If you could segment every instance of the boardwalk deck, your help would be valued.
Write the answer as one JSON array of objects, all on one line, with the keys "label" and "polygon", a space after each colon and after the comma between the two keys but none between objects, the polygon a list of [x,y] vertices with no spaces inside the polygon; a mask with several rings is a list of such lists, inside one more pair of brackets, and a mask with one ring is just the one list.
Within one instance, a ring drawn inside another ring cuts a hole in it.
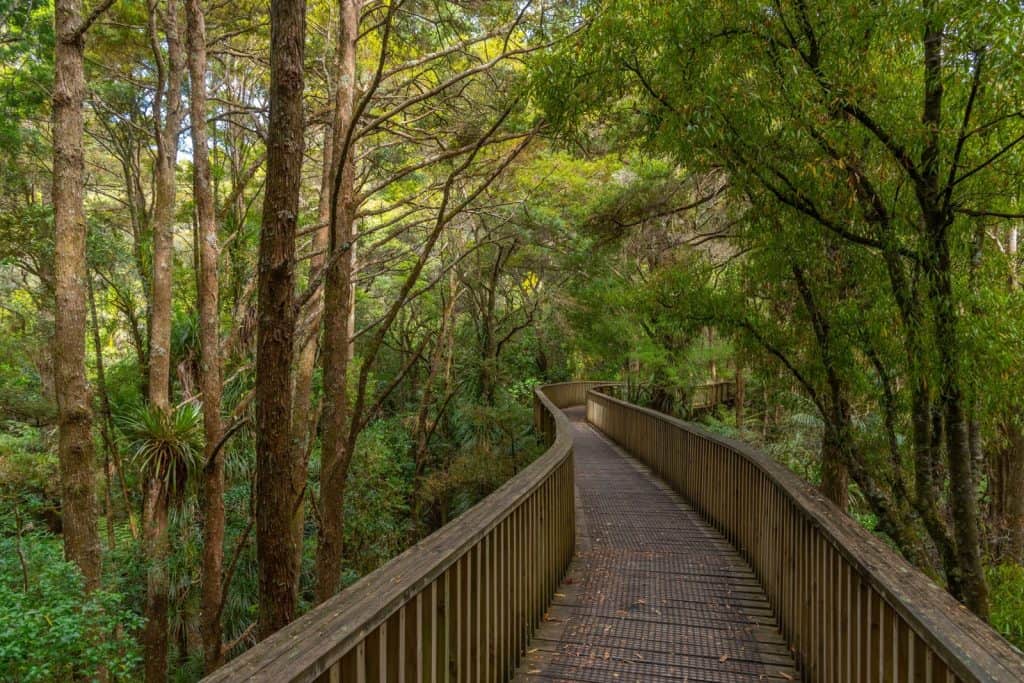
[{"label": "boardwalk deck", "polygon": [[581,408],[567,410],[573,422],[577,499],[577,554],[539,631],[531,643],[515,680],[524,683],[559,681],[603,682],[674,681],[721,683],[736,681],[791,681],[800,679],[792,658],[778,630],[773,612],[750,567],[727,541],[663,483],[585,422]]}]

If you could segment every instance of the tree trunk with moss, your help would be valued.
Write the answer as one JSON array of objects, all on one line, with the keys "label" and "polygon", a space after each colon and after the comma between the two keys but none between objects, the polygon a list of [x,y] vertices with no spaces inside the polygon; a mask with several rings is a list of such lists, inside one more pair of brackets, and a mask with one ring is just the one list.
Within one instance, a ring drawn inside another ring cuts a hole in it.
[{"label": "tree trunk with moss", "polygon": [[355,221],[355,156],[350,145],[344,144],[354,117],[356,101],[356,46],[359,28],[359,9],[356,0],[342,0],[338,40],[339,75],[333,124],[334,150],[328,259],[324,289],[323,344],[323,385],[324,397],[320,508],[321,514],[316,561],[316,598],[322,602],[338,591],[341,579],[344,525],[344,493],[351,456],[350,419],[348,396],[348,374],[352,351],[354,301],[353,292]]},{"label": "tree trunk with moss", "polygon": [[94,452],[92,437],[92,414],[85,366],[87,269],[86,262],[86,242],[87,230],[84,212],[83,104],[85,95],[84,38],[82,27],[82,3],[78,0],[57,0],[54,6],[55,30],[54,81],[52,95],[53,151],[53,184],[52,191],[55,230],[54,279],[56,300],[54,349],[58,419],[58,448],[65,557],[81,569],[87,590],[98,588],[101,577],[101,551],[95,495]]},{"label": "tree trunk with moss", "polygon": [[259,246],[256,372],[256,519],[259,604],[258,637],[263,639],[292,621],[296,615],[296,584],[300,575],[292,523],[302,489],[297,489],[294,474],[295,449],[292,440],[292,368],[295,330],[294,289],[295,243],[299,207],[304,141],[303,93],[304,83],[305,5],[304,0],[272,0],[270,8],[271,40],[270,114],[267,143],[267,168]]}]

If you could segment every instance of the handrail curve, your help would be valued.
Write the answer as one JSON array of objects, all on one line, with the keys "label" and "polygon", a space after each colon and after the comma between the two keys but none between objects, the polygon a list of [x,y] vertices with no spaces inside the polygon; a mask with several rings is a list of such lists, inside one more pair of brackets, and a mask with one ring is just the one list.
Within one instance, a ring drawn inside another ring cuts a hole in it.
[{"label": "handrail curve", "polygon": [[752,565],[776,612],[783,633],[808,681],[1024,681],[1024,656],[993,629],[789,469],[749,445],[711,433],[704,428],[610,396],[597,388],[587,393],[587,421],[647,465],[727,537]]},{"label": "handrail curve", "polygon": [[329,600],[320,605],[205,678],[208,683],[235,681],[353,681],[430,680],[501,681],[510,679],[534,629],[538,625],[572,557],[575,543],[574,490],[571,425],[560,408],[584,403],[587,389],[597,382],[568,382],[535,389],[535,425],[550,445],[544,454],[471,509]]}]

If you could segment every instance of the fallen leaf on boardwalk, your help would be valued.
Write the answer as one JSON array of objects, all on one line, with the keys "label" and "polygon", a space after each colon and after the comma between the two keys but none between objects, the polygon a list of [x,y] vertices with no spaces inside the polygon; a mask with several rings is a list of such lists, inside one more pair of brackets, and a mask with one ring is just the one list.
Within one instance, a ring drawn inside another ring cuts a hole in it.
[{"label": "fallen leaf on boardwalk", "polygon": [[791,681],[795,680],[794,677],[789,674],[785,672],[779,672],[781,676],[782,676],[787,680]]},{"label": "fallen leaf on boardwalk", "polygon": [[538,648],[527,649],[527,653],[530,654],[534,653],[538,651]]},{"label": "fallen leaf on boardwalk", "polygon": [[603,658],[606,660],[610,659],[610,652],[606,650],[604,653]]},{"label": "fallen leaf on boardwalk", "polygon": [[562,593],[557,593],[557,591],[554,595],[556,596],[554,597],[560,597],[564,598],[566,594]]},{"label": "fallen leaf on boardwalk", "polygon": [[528,674],[537,674],[541,673],[541,670],[539,669],[532,669],[527,671]]},{"label": "fallen leaf on boardwalk", "polygon": [[722,663],[726,662],[729,658],[728,655],[723,655],[719,657],[719,662]]}]

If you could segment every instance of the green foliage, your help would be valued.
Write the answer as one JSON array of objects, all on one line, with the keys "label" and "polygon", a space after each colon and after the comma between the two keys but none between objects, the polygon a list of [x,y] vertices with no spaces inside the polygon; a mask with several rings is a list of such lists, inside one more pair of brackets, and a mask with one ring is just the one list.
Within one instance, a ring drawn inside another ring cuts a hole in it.
[{"label": "green foliage", "polygon": [[[309,411],[329,400],[356,400],[359,373],[368,368],[344,502],[318,499],[320,434],[313,419],[310,456],[300,593],[309,608],[319,505],[345,505],[344,571],[350,584],[489,494],[544,450],[530,431],[532,391],[540,383],[578,378],[628,378],[630,397],[684,413],[694,385],[743,370],[750,381],[745,426],[723,409],[704,418],[715,432],[753,440],[811,483],[820,483],[823,436],[837,411],[849,417],[844,442],[916,529],[908,390],[920,376],[935,401],[941,377],[928,235],[921,234],[920,200],[895,153],[849,107],[856,104],[917,159],[934,131],[940,176],[978,169],[952,187],[949,244],[964,396],[987,456],[1002,451],[1024,391],[1024,293],[1006,284],[1018,267],[999,216],[971,216],[973,210],[1020,213],[1021,192],[1022,30],[1024,5],[996,0],[936,0],[926,12],[916,4],[777,0],[767,12],[763,0],[585,0],[537,5],[477,0],[427,3],[396,14],[379,92],[371,95],[362,123],[384,115],[357,140],[359,240],[354,353],[347,396],[326,397],[318,368]],[[18,507],[0,510],[0,628],[23,666],[44,666],[42,636],[72,645],[44,671],[15,670],[18,680],[90,675],[102,657],[116,675],[128,676],[137,660],[132,609],[143,604],[147,559],[125,531],[121,496],[113,501],[117,545],[104,551],[105,591],[86,597],[59,557],[59,539],[35,532],[42,521],[59,529],[51,351],[53,231],[48,120],[53,66],[52,2],[0,0],[0,487]],[[85,128],[87,255],[109,400],[120,432],[129,508],[138,506],[138,480],[158,476],[172,493],[170,580],[172,654],[180,681],[198,677],[201,655],[189,643],[200,613],[202,521],[194,484],[204,446],[199,404],[190,401],[166,414],[145,405],[151,278],[156,64],[146,3],[115,3],[88,34]],[[209,25],[226,55],[209,63],[211,164],[222,251],[220,283],[225,417],[251,419],[257,308],[255,287],[265,161],[268,27],[265,2],[243,1],[207,7]],[[255,427],[250,419],[226,444],[226,563],[239,549],[223,615],[226,641],[241,635],[258,616],[254,531]],[[190,148],[183,136],[175,206],[171,358],[175,401],[195,395],[200,368]],[[449,212],[490,173],[491,164],[539,122],[558,139],[537,136],[487,190],[447,222],[413,289],[401,289],[420,258],[447,175],[493,118],[508,106],[512,113],[451,188]],[[309,5],[305,107],[328,113],[339,83],[333,65],[337,3],[317,0]],[[923,18],[943,25],[945,120],[936,132],[921,124]],[[302,185],[295,270],[300,293],[316,276],[318,183]],[[1020,568],[999,566],[990,572],[1000,630],[1021,643]],[[441,97],[419,99],[439,82],[489,61],[503,41],[514,45],[566,38],[456,82]],[[369,11],[357,52],[359,82],[377,69],[381,36]],[[303,176],[317,178],[329,128],[321,115],[310,119]],[[893,269],[904,272],[922,316],[907,326],[890,285]],[[446,51],[487,24],[503,25],[521,11],[525,25]],[[851,515],[873,530],[880,518],[853,484]],[[13,530],[22,529],[34,585],[23,592]],[[969,97],[976,107],[961,159],[953,165],[954,144]],[[882,201],[866,208],[860,178],[869,178]],[[299,334],[317,334],[315,315],[299,310]],[[93,388],[100,389],[90,333],[86,360]],[[918,330],[926,342],[907,355],[907,329]],[[12,619],[17,610],[30,613],[35,637]],[[796,272],[826,315],[814,316]],[[944,483],[930,493],[945,506],[951,489]],[[386,312],[400,292],[404,303],[391,323]],[[986,496],[995,488],[988,470],[978,478]],[[943,479],[946,459],[937,451],[935,475]],[[367,349],[380,330],[382,344],[375,358]],[[451,328],[438,323],[453,300]],[[894,248],[896,267],[879,256]]]},{"label": "green foliage", "polygon": [[439,460],[423,487],[424,497],[445,511],[447,518],[456,516],[469,508],[498,487],[536,457],[543,450],[530,427],[532,420],[532,398],[526,403],[524,392],[515,393],[524,402],[510,402],[506,396],[495,407],[463,403],[453,414],[451,420],[451,442],[440,449]]},{"label": "green foliage", "polygon": [[195,403],[185,403],[170,411],[164,411],[148,405],[120,418],[120,428],[128,442],[138,468],[149,475],[164,478],[167,489],[172,492],[172,498],[180,498],[190,479],[202,466],[203,431],[201,407]]},{"label": "green foliage", "polygon": [[[55,415],[55,406],[45,387],[46,375],[51,370],[48,336],[52,331],[50,320],[38,314],[42,292],[13,277],[5,261],[10,258],[10,263],[38,264],[38,260],[48,260],[48,254],[38,247],[40,234],[45,230],[45,220],[40,219],[44,226],[36,226],[19,211],[9,215],[0,208],[0,300],[4,301],[0,309],[0,420],[17,420],[38,425],[51,423]],[[27,236],[7,232],[4,223],[8,220],[31,234]]]},{"label": "green foliage", "polygon": [[141,660],[140,648],[130,635],[142,626],[142,618],[128,608],[122,595],[104,590],[85,593],[78,568],[62,559],[59,540],[45,535],[31,534],[21,539],[25,562],[24,570],[16,547],[17,539],[0,538],[0,669],[4,681],[23,683],[81,679],[98,680],[100,669],[105,669],[113,680],[132,681]]},{"label": "green foliage", "polygon": [[18,153],[41,143],[41,131],[28,121],[43,108],[49,99],[48,90],[52,77],[53,31],[52,4],[43,0],[0,0],[0,17],[4,18],[0,26],[0,150],[7,152],[0,156],[0,187],[8,180],[14,181],[15,167],[7,162],[16,160]]},{"label": "green foliage", "polygon": [[35,491],[56,493],[57,460],[48,431],[23,423],[11,422],[4,425],[0,433],[0,487],[4,486],[20,489],[27,488]]},{"label": "green foliage", "polygon": [[993,627],[1018,648],[1024,648],[1024,566],[1013,564],[1005,564],[989,567],[988,578],[990,583],[992,612],[990,618]]},{"label": "green foliage", "polygon": [[396,420],[379,420],[371,424],[360,436],[349,474],[348,493],[345,499],[346,516],[345,543],[349,571],[363,574],[382,564],[403,550],[409,537],[410,527],[409,504],[412,482],[412,464],[408,456],[410,444],[408,434]]}]

